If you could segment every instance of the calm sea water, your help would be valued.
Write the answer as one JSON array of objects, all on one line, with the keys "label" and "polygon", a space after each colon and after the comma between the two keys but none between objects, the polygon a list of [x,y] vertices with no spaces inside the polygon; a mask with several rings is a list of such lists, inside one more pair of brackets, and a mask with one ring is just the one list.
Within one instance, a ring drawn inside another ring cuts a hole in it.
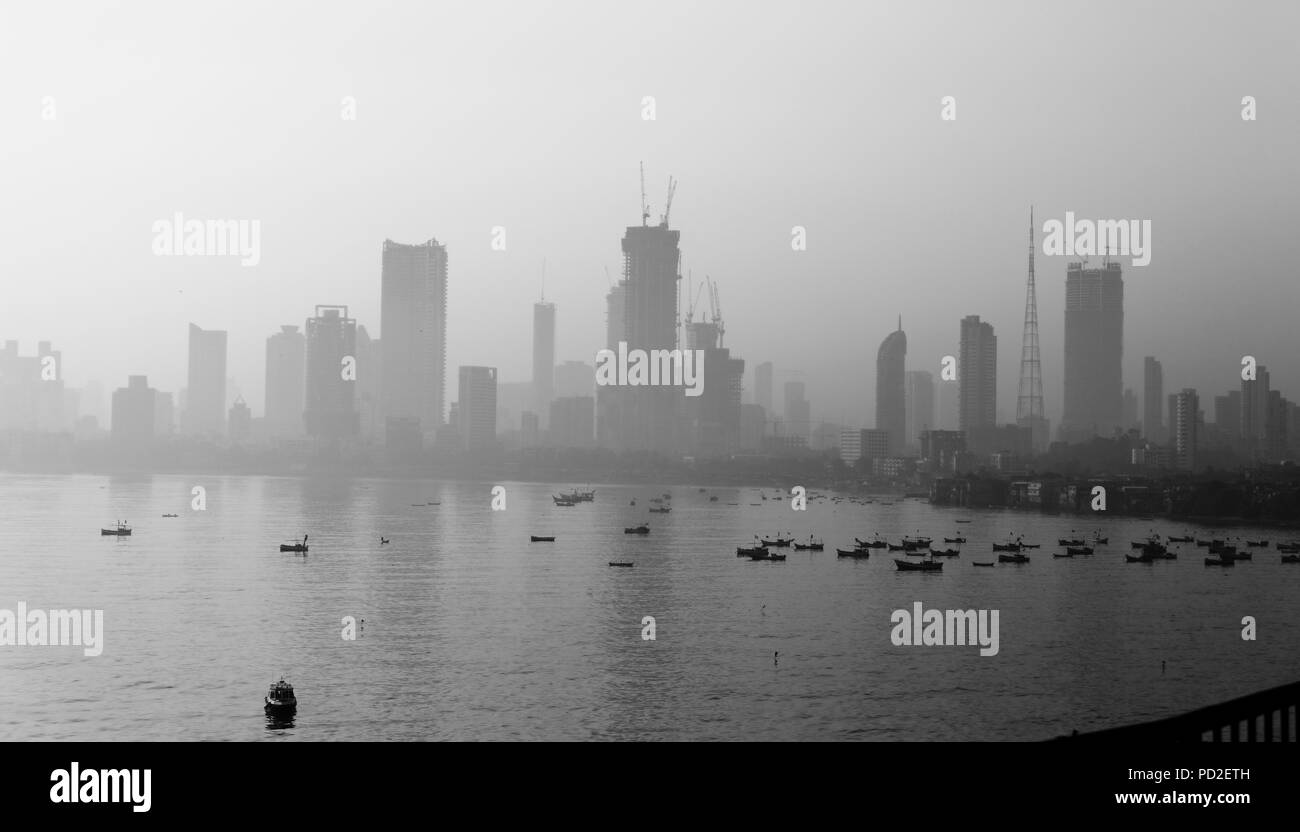
[{"label": "calm sea water", "polygon": [[[549,497],[568,485],[505,483],[507,510],[491,511],[491,483],[250,477],[1,476],[0,483],[0,608],[100,608],[105,612],[105,652],[91,659],[78,648],[0,647],[0,740],[725,739],[1001,740],[1036,739],[1159,717],[1295,680],[1300,673],[1300,566],[1282,565],[1272,546],[1230,570],[1206,568],[1202,551],[1188,544],[1177,561],[1125,564],[1129,540],[1183,530],[1157,521],[1116,520],[1088,526],[1112,539],[1092,557],[1052,559],[1053,543],[1082,522],[1079,518],[941,508],[911,499],[865,505],[811,501],[806,512],[793,512],[788,499],[762,501],[756,488],[597,486],[596,502],[557,509]],[[975,647],[894,647],[890,640],[892,610],[925,607],[1000,609],[1000,654],[982,658]],[[898,573],[889,553],[877,551],[867,562],[836,558],[834,547],[877,532],[892,539],[916,532],[969,538],[940,574]],[[785,563],[753,563],[734,554],[755,532],[823,536],[826,552],[790,552]],[[268,725],[261,705],[267,686],[282,675],[296,686],[300,708],[291,727]],[[971,567],[1012,531],[1045,545],[1023,566]],[[278,553],[278,543],[310,533],[309,557]],[[130,538],[100,537],[99,528],[121,517],[135,526]],[[671,492],[671,514],[647,514],[650,496]],[[356,641],[342,640],[342,617],[365,619]],[[1257,618],[1258,640],[1242,641],[1241,618]],[[206,488],[206,511],[191,510],[191,487]],[[649,519],[649,537],[625,536],[622,528]],[[656,641],[640,638],[645,615],[656,618]],[[1239,528],[1231,535],[1277,538],[1276,532]],[[556,543],[528,543],[529,533],[557,535]],[[634,560],[633,569],[609,568],[609,560]]]}]

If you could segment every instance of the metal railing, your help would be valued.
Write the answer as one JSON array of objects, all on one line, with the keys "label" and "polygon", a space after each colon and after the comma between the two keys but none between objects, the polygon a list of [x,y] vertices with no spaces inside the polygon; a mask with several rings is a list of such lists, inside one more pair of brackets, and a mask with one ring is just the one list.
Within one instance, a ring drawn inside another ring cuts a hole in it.
[{"label": "metal railing", "polygon": [[1297,742],[1297,709],[1300,705],[1300,681],[1223,702],[1180,715],[1150,722],[1059,738],[1064,739],[1133,742]]}]

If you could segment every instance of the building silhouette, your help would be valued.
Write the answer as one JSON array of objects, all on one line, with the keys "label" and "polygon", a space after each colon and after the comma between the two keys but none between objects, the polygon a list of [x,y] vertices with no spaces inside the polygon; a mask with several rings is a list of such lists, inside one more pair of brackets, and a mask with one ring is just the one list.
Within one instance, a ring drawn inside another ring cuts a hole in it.
[{"label": "building silhouette", "polygon": [[147,375],[128,376],[128,387],[116,389],[112,395],[111,436],[115,443],[130,446],[145,446],[152,442],[155,434],[155,390],[148,386]]},{"label": "building silhouette", "polygon": [[909,371],[905,374],[907,423],[906,446],[913,448],[919,447],[921,432],[939,428],[936,419],[936,390],[932,374],[928,371]]},{"label": "building silhouette", "polygon": [[1109,262],[1099,268],[1088,268],[1084,263],[1074,262],[1067,265],[1065,322],[1064,407],[1061,435],[1066,441],[1083,441],[1095,436],[1110,436],[1123,420],[1122,383],[1123,325],[1123,282],[1120,265]]},{"label": "building silhouette", "polygon": [[390,429],[397,437],[409,437],[417,431],[425,445],[433,443],[443,422],[445,393],[448,260],[446,247],[433,238],[422,244],[412,245],[386,240],[383,245],[381,281],[382,391],[379,411],[385,421],[385,443]]},{"label": "building silhouette", "polygon": [[784,420],[783,435],[807,443],[811,427],[811,411],[810,404],[806,397],[805,384],[801,381],[788,381],[783,386],[784,399],[783,414]]},{"label": "building silhouette", "polygon": [[1199,439],[1199,399],[1195,389],[1185,388],[1175,396],[1175,404],[1172,430],[1175,467],[1179,470],[1189,472],[1196,470]]},{"label": "building silhouette", "polygon": [[[625,300],[623,318],[628,350],[677,349],[680,231],[669,229],[666,218],[659,225],[628,226],[621,244],[624,257]],[[641,450],[670,453],[675,449],[677,421],[684,392],[681,387],[662,386],[630,386],[616,389],[622,402],[615,447],[624,450]]]},{"label": "building silhouette", "polygon": [[268,437],[276,439],[297,438],[304,434],[304,421],[306,340],[298,326],[282,324],[281,331],[267,338],[266,347],[264,428]]},{"label": "building silhouette", "polygon": [[356,406],[356,381],[347,370],[347,360],[355,367],[357,329],[355,319],[349,318],[347,306],[317,305],[314,317],[307,319],[305,328],[306,348],[306,364],[304,421],[307,434],[314,438],[331,441],[357,438],[359,434],[359,416]]},{"label": "building silhouette", "polygon": [[544,298],[533,306],[533,326],[532,409],[543,420],[542,427],[546,428],[550,410],[550,404],[555,396],[555,360],[556,308],[554,303],[545,302]]},{"label": "building silhouette", "polygon": [[1163,370],[1161,362],[1151,356],[1145,356],[1144,361],[1143,417],[1143,435],[1150,442],[1159,444],[1166,441],[1166,434],[1163,416]]},{"label": "building silhouette", "polygon": [[190,435],[225,435],[226,418],[227,350],[227,332],[203,329],[190,322],[189,327],[187,395],[182,422],[183,432]]},{"label": "building silhouette", "polygon": [[997,339],[992,326],[975,315],[962,318],[960,329],[960,351],[958,363],[959,405],[959,429],[967,432],[976,427],[996,425],[997,357]]},{"label": "building silhouette", "polygon": [[685,397],[680,406],[689,432],[686,442],[695,454],[715,455],[737,450],[740,444],[742,392],[745,360],[732,357],[729,349],[721,345],[723,329],[716,316],[713,322],[693,321],[687,324],[685,349],[702,351],[702,361],[696,370],[703,383],[700,396]]},{"label": "building silhouette", "polygon": [[582,397],[587,396],[591,397],[595,395],[595,368],[590,364],[580,361],[568,360],[554,367],[554,389],[556,398]]},{"label": "building silhouette", "polygon": [[459,377],[456,426],[463,449],[470,451],[479,451],[491,448],[495,445],[497,420],[497,369],[492,367],[474,366],[460,366]]},{"label": "building silhouette", "polygon": [[901,328],[901,315],[897,330],[889,334],[879,346],[876,362],[876,428],[887,432],[889,436],[889,450],[896,453],[906,443],[906,407],[905,362],[907,343],[906,336]]},{"label": "building silhouette", "polygon": [[755,369],[755,403],[763,407],[767,418],[774,416],[773,403],[773,382],[774,370],[773,363],[769,361],[757,365]]}]

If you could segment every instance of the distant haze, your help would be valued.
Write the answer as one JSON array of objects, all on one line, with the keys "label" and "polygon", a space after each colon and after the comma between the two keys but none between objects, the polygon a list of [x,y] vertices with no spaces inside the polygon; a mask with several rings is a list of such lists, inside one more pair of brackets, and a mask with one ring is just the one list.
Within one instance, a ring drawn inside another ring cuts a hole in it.
[{"label": "distant haze", "polygon": [[[449,256],[448,400],[454,399],[457,364],[498,366],[502,382],[531,379],[532,311],[547,261],[546,298],[557,303],[557,360],[592,361],[604,338],[605,267],[618,278],[624,227],[640,223],[638,162],[644,160],[652,223],[662,211],[668,175],[679,179],[670,225],[682,231],[683,273],[718,281],[728,346],[745,359],[748,390],[758,362],[774,361],[778,387],[789,371],[802,370],[816,419],[873,424],[876,348],[901,317],[908,343],[907,368],[938,372],[941,355],[956,354],[959,318],[976,313],[997,328],[1000,418],[1014,420],[1031,203],[1039,223],[1038,300],[1048,417],[1060,422],[1065,259],[1042,256],[1041,224],[1050,218],[1151,219],[1151,265],[1125,269],[1124,384],[1141,393],[1143,355],[1163,361],[1166,392],[1195,386],[1212,414],[1212,396],[1237,386],[1241,355],[1254,354],[1286,396],[1300,398],[1297,356],[1300,88],[1296,4],[730,3],[657,3],[461,4],[6,4],[0,22],[0,340],[17,339],[26,355],[43,339],[62,350],[68,383],[124,386],[128,374],[148,374],[151,386],[173,392],[185,386],[187,323],[229,331],[229,370],[256,414],[262,414],[265,339],[287,323],[301,325],[316,304],[342,304],[378,338],[382,240],[445,242]],[[192,218],[260,220],[261,262],[246,269],[236,257],[155,257],[150,225],[179,211]],[[807,251],[791,251],[791,226],[807,228]],[[957,121],[940,120],[941,97],[956,97]],[[491,250],[492,227],[506,227],[507,251]],[[1258,121],[1240,119],[1245,95],[1257,99]],[[344,96],[356,97],[356,121],[339,118]],[[642,97],[655,96],[656,121],[642,120]],[[56,119],[41,120],[44,98],[54,98]]]}]

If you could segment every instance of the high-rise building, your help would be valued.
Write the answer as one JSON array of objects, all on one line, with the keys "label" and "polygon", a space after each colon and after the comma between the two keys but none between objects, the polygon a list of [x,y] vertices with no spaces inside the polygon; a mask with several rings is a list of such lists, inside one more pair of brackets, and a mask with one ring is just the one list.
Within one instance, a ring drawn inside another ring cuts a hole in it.
[{"label": "high-rise building", "polygon": [[1259,364],[1255,369],[1255,379],[1242,379],[1241,386],[1241,436],[1246,442],[1249,449],[1257,448],[1267,437],[1267,413],[1270,390],[1270,376],[1265,366]]},{"label": "high-rise building", "polygon": [[936,392],[932,374],[928,371],[907,371],[906,376],[906,422],[907,426],[906,443],[909,448],[919,448],[920,436],[922,432],[939,428],[936,419]]},{"label": "high-rise building", "polygon": [[960,352],[958,364],[959,402],[959,428],[965,432],[977,427],[996,424],[997,358],[997,339],[992,326],[975,315],[962,318],[960,330]]},{"label": "high-rise building", "polygon": [[1130,388],[1126,388],[1123,393],[1123,408],[1122,428],[1126,431],[1132,429],[1136,429],[1140,430],[1141,426],[1138,414],[1138,399],[1136,393]]},{"label": "high-rise building", "polygon": [[773,363],[769,361],[757,365],[755,369],[755,403],[763,407],[768,417],[774,416],[773,405],[773,378],[774,370]]},{"label": "high-rise building", "polygon": [[554,369],[555,398],[565,398],[589,396],[595,396],[595,367],[584,362],[570,360],[558,365]]},{"label": "high-rise building", "polygon": [[902,331],[900,315],[898,329],[887,336],[878,349],[876,365],[876,429],[888,431],[890,452],[896,452],[906,444],[906,395],[905,378],[906,334]]},{"label": "high-rise building", "polygon": [[783,409],[784,423],[784,435],[808,441],[811,425],[811,413],[810,404],[806,397],[804,381],[789,381],[784,384],[784,405]]},{"label": "high-rise building", "polygon": [[280,332],[267,338],[264,424],[268,436],[274,438],[291,438],[301,436],[304,430],[305,364],[306,339],[297,326],[282,324]]},{"label": "high-rise building", "polygon": [[533,349],[532,408],[543,420],[542,427],[546,428],[550,410],[550,404],[555,396],[554,390],[556,318],[556,308],[554,303],[548,303],[543,300],[533,305]]},{"label": "high-rise building", "polygon": [[493,367],[473,366],[460,366],[459,371],[458,406],[458,422],[457,426],[463,447],[467,450],[474,451],[492,448],[496,440],[497,398],[497,369]]},{"label": "high-rise building", "polygon": [[251,437],[252,429],[252,417],[251,410],[241,396],[237,396],[228,413],[228,429],[229,437],[232,442],[239,442],[246,441]]},{"label": "high-rise building", "polygon": [[380,339],[372,339],[364,325],[358,325],[356,351],[356,398],[359,412],[360,434],[366,442],[385,441],[384,424],[381,413],[382,377],[382,343]]},{"label": "high-rise building", "polygon": [[191,322],[189,327],[187,399],[183,422],[184,432],[190,435],[225,435],[226,397],[227,335],[226,331],[204,330]]},{"label": "high-rise building", "polygon": [[1165,442],[1165,425],[1162,417],[1163,385],[1163,371],[1161,362],[1151,356],[1146,356],[1144,360],[1143,419],[1143,433],[1147,441],[1158,444]]},{"label": "high-rise building", "polygon": [[382,387],[380,412],[386,420],[398,420],[394,428],[401,435],[409,434],[413,423],[417,423],[424,442],[431,445],[443,420],[445,388],[448,263],[446,247],[433,238],[422,244],[408,245],[386,240],[383,245],[381,285]]},{"label": "high-rise building", "polygon": [[1196,469],[1199,434],[1199,399],[1195,389],[1185,388],[1175,396],[1174,418],[1172,427],[1175,467],[1182,471],[1192,471]]},{"label": "high-rise building", "polygon": [[150,444],[155,434],[155,390],[148,386],[147,377],[143,375],[128,376],[128,387],[116,389],[112,396],[111,434],[114,441],[120,444],[139,446]]},{"label": "high-rise building", "polygon": [[[597,406],[597,439],[599,447],[618,448],[623,438],[623,414],[627,407],[626,394],[620,387],[602,386],[596,390]],[[606,297],[606,349],[617,352],[619,343],[627,341],[626,310],[628,290],[627,280],[622,280],[616,285],[611,287]]]},{"label": "high-rise building", "polygon": [[[629,350],[677,349],[680,232],[669,228],[666,219],[656,226],[645,225],[628,227],[622,242],[626,296],[624,307],[625,338]],[[677,417],[685,393],[681,387],[662,386],[631,386],[617,389],[625,403],[621,415],[621,427],[617,446],[623,449],[652,451],[667,453],[673,450]]]},{"label": "high-rise building", "polygon": [[1035,258],[1036,250],[1033,211],[1031,206],[1029,228],[1028,269],[1025,312],[1017,405],[1017,425],[1030,431],[1032,452],[1046,451],[1049,439],[1049,425],[1045,413],[1039,340],[1036,293]]},{"label": "high-rise building", "polygon": [[[315,316],[306,320],[305,385],[304,422],[307,435],[324,440],[355,439],[359,434],[359,416],[356,406],[355,366],[357,330],[355,319],[348,317],[348,307],[319,305],[315,309]],[[353,372],[347,372],[347,359],[352,362]]]},{"label": "high-rise building", "polygon": [[1062,436],[1068,441],[1080,441],[1097,435],[1108,436],[1122,424],[1123,282],[1120,265],[1109,261],[1100,268],[1087,268],[1083,263],[1075,262],[1067,265],[1065,325],[1064,412],[1062,422]]},{"label": "high-rise building", "polygon": [[966,434],[960,431],[933,430],[921,432],[921,464],[927,471],[956,471],[958,466],[958,458],[966,452]]}]

